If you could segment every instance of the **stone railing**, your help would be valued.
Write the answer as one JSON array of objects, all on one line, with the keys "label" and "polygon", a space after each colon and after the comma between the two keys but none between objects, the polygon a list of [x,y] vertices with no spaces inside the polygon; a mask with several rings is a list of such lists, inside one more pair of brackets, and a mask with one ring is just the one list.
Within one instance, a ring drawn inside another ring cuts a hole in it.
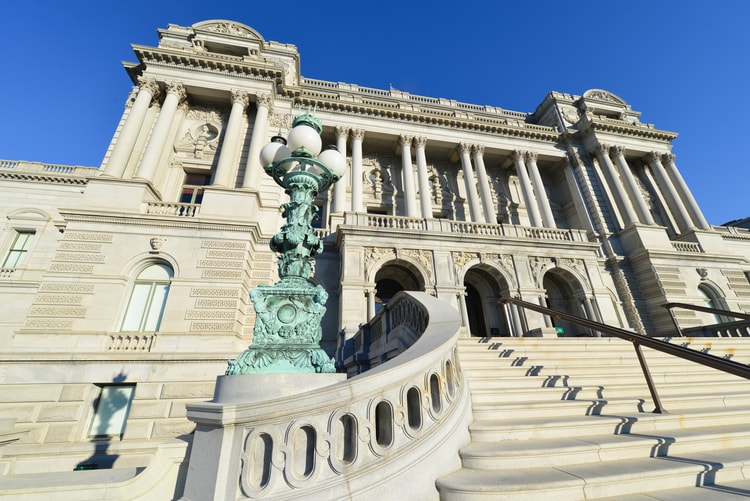
[{"label": "stone railing", "polygon": [[[425,500],[438,500],[435,478],[460,467],[458,449],[469,441],[468,425],[471,420],[470,396],[465,378],[458,365],[456,346],[460,322],[457,310],[425,293],[409,292],[398,295],[347,344],[360,347],[367,356],[378,358],[378,353],[388,360],[365,372],[343,381],[286,397],[243,404],[202,403],[188,405],[188,418],[197,423],[184,499],[350,499],[353,492],[363,499],[392,499],[396,497]],[[351,352],[345,362],[350,368],[366,369],[355,360],[357,352]],[[237,444],[225,453],[219,448],[223,444]],[[279,375],[274,380],[280,385],[289,383]],[[303,380],[312,381],[317,375],[309,374]],[[214,472],[197,471],[201,468],[213,468]],[[204,461],[205,457],[216,457],[217,461]],[[222,468],[216,464],[220,456]]]},{"label": "stone railing", "polygon": [[134,333],[130,334],[120,333],[122,334],[110,334],[107,349],[108,351],[145,352],[150,352],[154,347],[157,335],[155,334],[138,334]]},{"label": "stone railing", "polygon": [[36,162],[9,160],[0,160],[0,172],[7,170],[15,173],[36,174],[62,174],[79,177],[88,177],[93,175],[97,175],[101,172],[95,167],[73,166]]},{"label": "stone railing", "polygon": [[688,337],[750,337],[750,321],[744,320],[732,322],[726,322],[718,324],[701,326],[690,328],[682,329],[683,336]]},{"label": "stone railing", "polygon": [[702,253],[703,250],[699,243],[690,242],[686,242],[672,241],[671,243],[674,250],[681,252],[698,253]]},{"label": "stone railing", "polygon": [[148,214],[159,215],[167,215],[185,217],[194,217],[198,215],[200,208],[200,204],[177,203],[161,202],[150,202],[146,204],[145,212]]},{"label": "stone railing", "polygon": [[15,268],[0,268],[0,279],[3,278],[11,278],[15,272]]}]

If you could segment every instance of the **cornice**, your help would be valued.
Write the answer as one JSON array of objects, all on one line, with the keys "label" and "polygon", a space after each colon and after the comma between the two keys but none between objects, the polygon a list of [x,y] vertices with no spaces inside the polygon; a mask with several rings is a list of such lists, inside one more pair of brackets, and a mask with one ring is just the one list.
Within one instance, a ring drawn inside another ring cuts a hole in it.
[{"label": "cornice", "polygon": [[283,70],[275,62],[221,54],[210,52],[198,52],[167,48],[159,48],[137,45],[133,45],[132,47],[141,64],[148,65],[175,66],[201,72],[226,74],[257,79],[282,81],[284,74]]},{"label": "cornice", "polygon": [[109,215],[98,212],[78,211],[71,209],[61,209],[60,214],[69,222],[80,222],[111,225],[145,226],[150,227],[214,231],[222,231],[246,233],[251,233],[255,242],[269,241],[263,237],[257,224],[235,224],[223,222],[215,222],[179,216],[158,216],[141,214],[125,215]]},{"label": "cornice", "polygon": [[673,132],[656,129],[649,125],[635,125],[624,121],[613,119],[593,116],[589,116],[582,119],[581,127],[578,132],[592,131],[612,133],[621,135],[649,139],[666,142],[671,142],[679,135]]},{"label": "cornice", "polygon": [[49,184],[79,185],[84,186],[89,182],[87,178],[70,177],[50,176],[42,174],[21,173],[7,172],[0,172],[0,179],[5,179],[21,181],[41,182]]},{"label": "cornice", "polygon": [[291,97],[304,106],[315,106],[318,110],[384,119],[481,132],[511,137],[517,137],[555,143],[559,142],[560,133],[551,127],[529,124],[510,118],[473,115],[465,112],[460,114],[455,111],[420,107],[416,105],[406,106],[397,102],[380,101],[372,99],[362,99],[358,102],[340,100],[340,96],[336,94],[314,91],[301,87],[299,92]]}]

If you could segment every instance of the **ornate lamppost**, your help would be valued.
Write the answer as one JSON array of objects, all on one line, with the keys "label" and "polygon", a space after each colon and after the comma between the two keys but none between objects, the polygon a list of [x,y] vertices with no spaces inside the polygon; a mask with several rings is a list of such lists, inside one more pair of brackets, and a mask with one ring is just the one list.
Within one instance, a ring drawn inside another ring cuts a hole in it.
[{"label": "ornate lamppost", "polygon": [[277,135],[260,151],[260,159],[266,173],[285,189],[290,198],[282,207],[286,223],[270,242],[271,249],[279,254],[278,261],[279,282],[270,286],[260,285],[249,293],[256,312],[253,343],[235,359],[228,362],[227,375],[285,373],[335,373],[334,361],[319,347],[322,334],[321,322],[328,294],[321,285],[313,285],[308,281],[314,270],[314,256],[323,251],[323,243],[312,228],[312,222],[317,216],[318,208],[312,203],[316,195],[340,179],[345,171],[345,158],[332,146],[321,152],[322,122],[309,112],[295,118],[287,140]]}]

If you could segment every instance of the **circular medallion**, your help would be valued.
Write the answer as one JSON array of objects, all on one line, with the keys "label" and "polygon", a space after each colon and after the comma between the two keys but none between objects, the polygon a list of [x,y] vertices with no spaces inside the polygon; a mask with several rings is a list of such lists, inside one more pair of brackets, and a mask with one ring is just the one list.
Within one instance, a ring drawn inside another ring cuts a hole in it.
[{"label": "circular medallion", "polygon": [[288,324],[292,322],[296,316],[297,311],[295,307],[290,304],[286,304],[279,308],[277,315],[278,320],[283,323]]}]

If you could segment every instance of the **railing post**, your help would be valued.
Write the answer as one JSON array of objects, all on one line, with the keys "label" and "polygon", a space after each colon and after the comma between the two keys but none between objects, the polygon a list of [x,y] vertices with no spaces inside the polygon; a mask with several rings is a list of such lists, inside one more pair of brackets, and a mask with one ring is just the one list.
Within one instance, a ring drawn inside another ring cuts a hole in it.
[{"label": "railing post", "polygon": [[663,407],[652,377],[641,348],[640,344],[633,339],[633,345],[647,384],[650,393],[655,406],[654,413],[659,413],[661,414],[668,413]]}]

